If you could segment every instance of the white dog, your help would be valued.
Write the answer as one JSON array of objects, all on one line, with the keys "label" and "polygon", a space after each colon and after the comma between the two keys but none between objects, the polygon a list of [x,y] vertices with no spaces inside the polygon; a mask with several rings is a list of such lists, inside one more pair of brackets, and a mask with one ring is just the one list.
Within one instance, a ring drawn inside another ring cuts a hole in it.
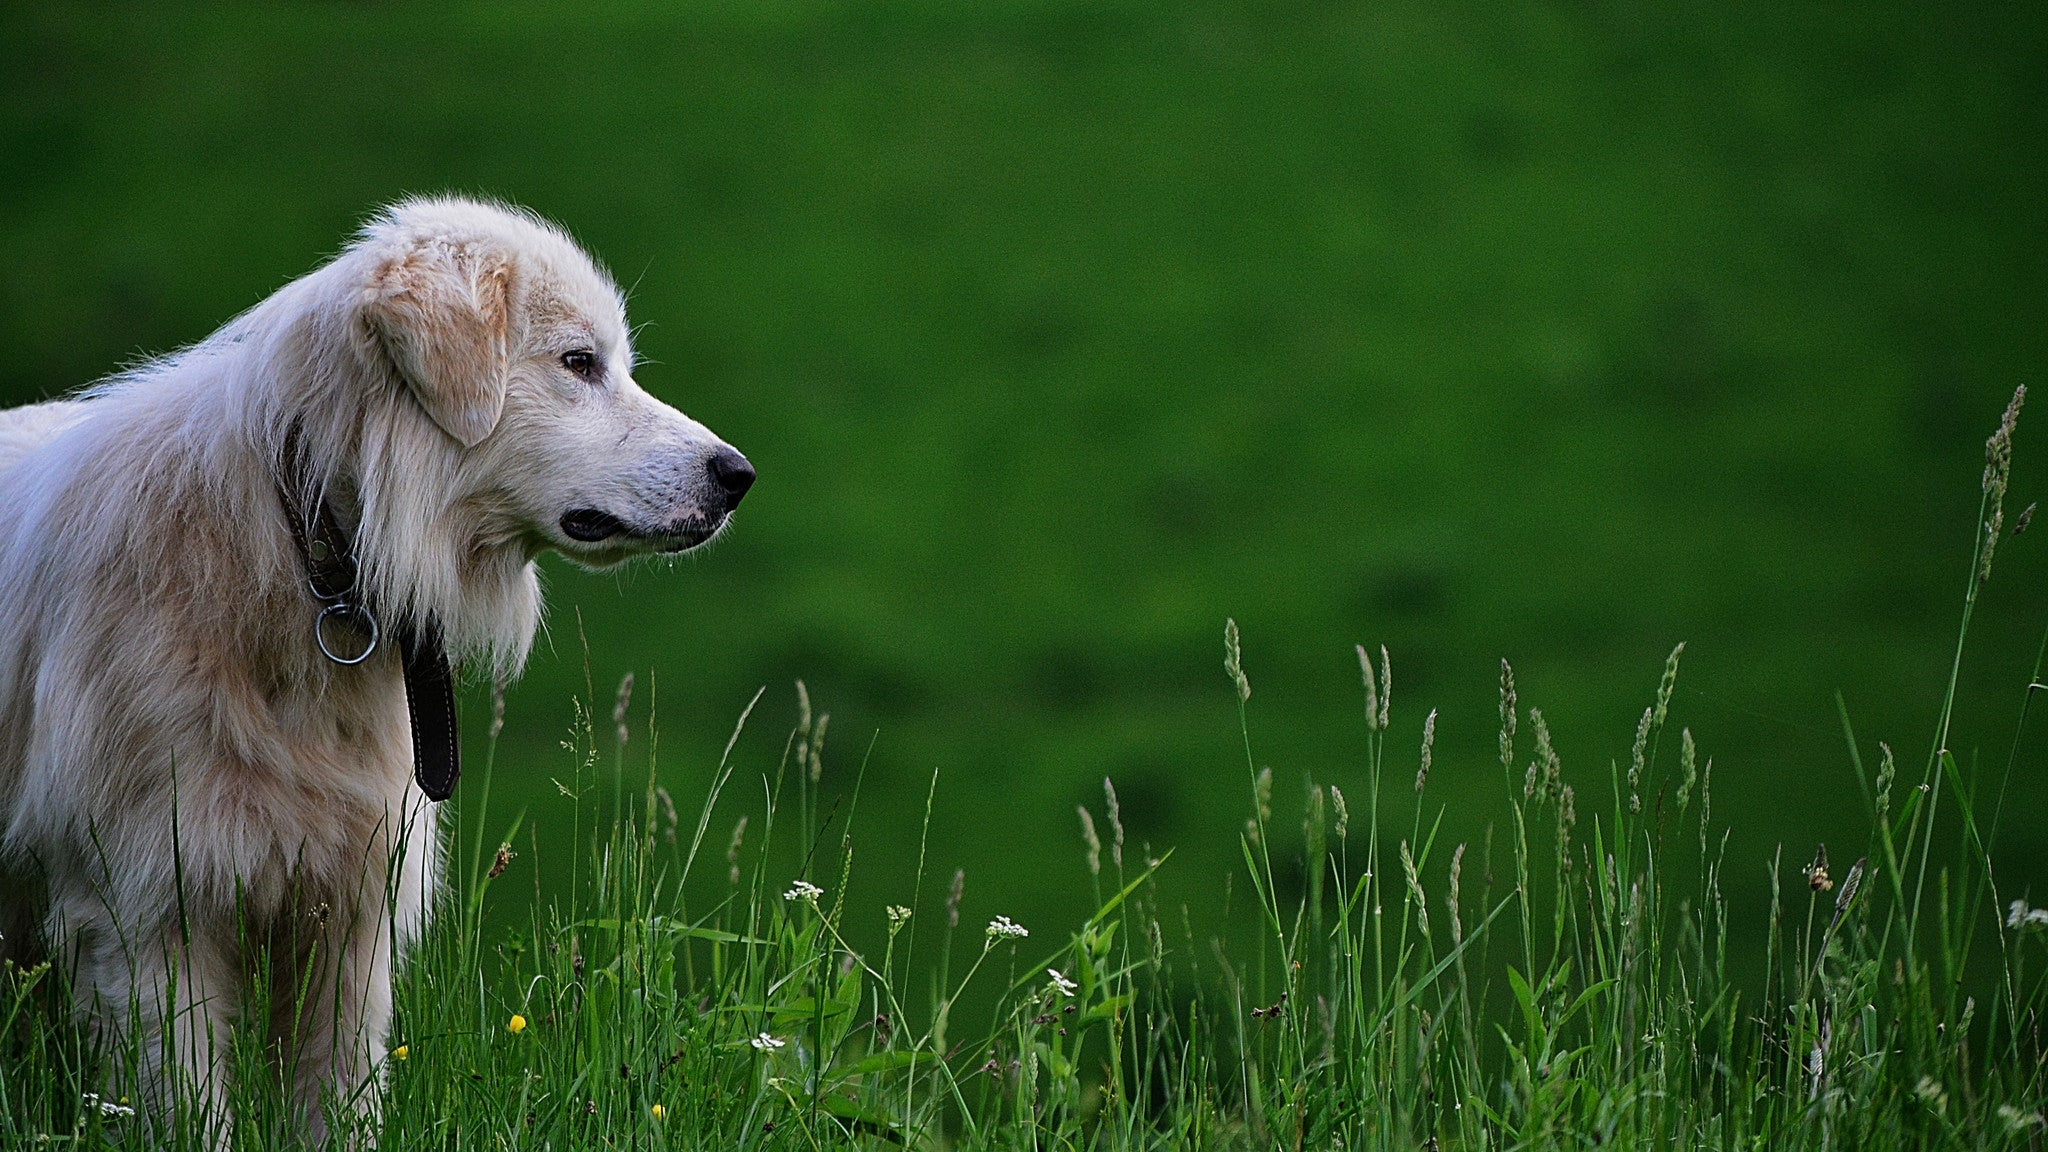
[{"label": "white dog", "polygon": [[549,548],[596,567],[698,545],[719,531],[755,476],[740,453],[635,385],[622,300],[611,280],[564,234],[524,212],[452,198],[407,201],[377,216],[338,258],[274,294],[203,342],[64,400],[0,414],[0,862],[0,950],[38,936],[56,963],[74,970],[79,1009],[113,1037],[140,1041],[155,1106],[182,1088],[212,1112],[215,1135],[228,1035],[259,965],[280,990],[308,988],[302,1012],[283,991],[264,1028],[315,1133],[323,1133],[322,1093],[369,1111],[389,1025],[393,957],[421,932],[438,874],[437,824],[422,784],[444,796],[454,771],[447,659],[503,677],[522,667],[542,611],[534,557]]}]

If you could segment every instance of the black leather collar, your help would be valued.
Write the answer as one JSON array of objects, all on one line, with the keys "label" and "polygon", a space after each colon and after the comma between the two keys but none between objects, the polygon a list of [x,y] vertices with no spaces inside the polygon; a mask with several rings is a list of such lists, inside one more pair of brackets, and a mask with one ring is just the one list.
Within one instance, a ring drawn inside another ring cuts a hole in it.
[{"label": "black leather collar", "polygon": [[[296,444],[287,445],[277,490],[296,547],[306,571],[308,590],[319,605],[312,624],[315,643],[326,658],[345,667],[361,664],[374,653],[383,634],[379,622],[363,595],[353,539],[340,525],[324,498],[316,501],[309,517],[299,510],[294,494],[299,489],[285,478],[296,466]],[[414,778],[423,792],[434,802],[445,801],[453,792],[460,773],[460,750],[452,672],[438,628],[430,622],[418,628],[406,622],[397,629],[414,756]],[[360,652],[349,648],[342,633],[352,630],[361,637]]]}]

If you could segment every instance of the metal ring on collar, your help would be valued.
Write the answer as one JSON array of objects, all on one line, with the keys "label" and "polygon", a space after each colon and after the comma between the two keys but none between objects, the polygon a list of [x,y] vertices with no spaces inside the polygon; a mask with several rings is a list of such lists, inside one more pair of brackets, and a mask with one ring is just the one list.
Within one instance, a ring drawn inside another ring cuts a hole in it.
[{"label": "metal ring on collar", "polygon": [[[358,665],[369,658],[377,648],[380,636],[378,623],[374,615],[363,605],[348,600],[339,600],[324,607],[316,617],[314,632],[316,643],[323,654],[331,661],[339,665],[348,666]],[[367,642],[360,653],[350,657],[339,656],[327,641],[326,623],[331,618],[347,617],[355,620],[368,635]]]}]

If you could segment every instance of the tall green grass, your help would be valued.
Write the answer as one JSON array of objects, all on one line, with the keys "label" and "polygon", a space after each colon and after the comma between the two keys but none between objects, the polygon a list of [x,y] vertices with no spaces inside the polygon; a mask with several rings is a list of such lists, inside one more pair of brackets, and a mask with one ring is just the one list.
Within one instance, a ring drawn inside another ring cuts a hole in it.
[{"label": "tall green grass", "polygon": [[[1481,844],[1444,843],[1429,795],[1434,713],[1418,749],[1390,746],[1394,664],[1359,648],[1366,725],[1362,795],[1308,782],[1282,817],[1259,747],[1235,623],[1226,626],[1225,671],[1239,710],[1246,775],[1243,879],[1262,925],[1252,947],[1200,939],[1159,900],[1156,861],[1127,845],[1112,783],[1100,812],[1082,809],[1082,841],[1097,910],[1079,925],[964,921],[959,879],[927,874],[922,844],[875,848],[919,854],[914,903],[896,908],[848,904],[860,799],[819,794],[825,720],[804,706],[774,771],[738,780],[730,745],[695,816],[675,812],[653,737],[632,734],[629,680],[604,721],[594,691],[580,704],[559,777],[575,830],[565,886],[535,893],[526,923],[507,933],[488,916],[512,856],[542,850],[530,820],[493,809],[488,783],[449,824],[455,865],[440,917],[403,972],[377,1124],[352,1124],[346,1101],[331,1110],[341,1140],[376,1137],[384,1148],[1569,1148],[2042,1148],[2048,1095],[2048,916],[2002,886],[1993,864],[2008,777],[2032,770],[2020,743],[2042,669],[2011,689],[2018,725],[1995,779],[1951,751],[1951,728],[1972,613],[2000,538],[2017,396],[1990,442],[1954,660],[1924,761],[1863,739],[1842,709],[1844,747],[1870,811],[1870,840],[1852,856],[1731,862],[1713,811],[1713,765],[1673,707],[1683,645],[1647,692],[1632,747],[1603,766],[1563,763],[1539,708],[1525,708],[1506,662],[1500,670],[1500,817]],[[0,1145],[149,1147],[147,1118],[120,1113],[140,1053],[101,1050],[62,1013],[64,972],[8,969],[0,1001]],[[234,1145],[273,1149],[301,1142],[261,1043],[236,1038]],[[1722,875],[1763,863],[1774,880],[1761,932],[1735,932]],[[158,1133],[167,1147],[211,1146],[196,1112],[175,1110]],[[733,786],[760,787],[766,819],[724,827]]]}]

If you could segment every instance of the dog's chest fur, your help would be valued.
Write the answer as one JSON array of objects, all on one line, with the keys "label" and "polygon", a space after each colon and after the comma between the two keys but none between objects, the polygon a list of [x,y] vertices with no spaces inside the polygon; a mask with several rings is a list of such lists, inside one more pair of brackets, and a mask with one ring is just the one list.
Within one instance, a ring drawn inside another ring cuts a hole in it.
[{"label": "dog's chest fur", "polygon": [[[183,883],[185,900],[242,918],[271,919],[294,907],[384,901],[394,849],[415,839],[411,825],[432,825],[432,814],[411,787],[411,739],[396,652],[388,644],[358,667],[337,666],[320,654],[311,631],[317,610],[266,468],[254,462],[234,500],[184,501],[133,527],[104,554],[42,551],[37,577],[82,591],[39,619],[16,619],[30,659],[14,689],[33,698],[26,745],[9,749],[26,776],[9,846],[46,859],[63,856],[91,871],[93,839],[133,842],[160,833],[175,808],[179,875],[134,872],[111,878],[113,891],[143,905],[161,899],[165,883]],[[102,486],[86,467],[43,513],[52,531],[93,514]],[[171,475],[164,486],[174,492],[195,480]],[[431,827],[416,838],[431,853]],[[47,805],[49,820],[30,810]]]}]

